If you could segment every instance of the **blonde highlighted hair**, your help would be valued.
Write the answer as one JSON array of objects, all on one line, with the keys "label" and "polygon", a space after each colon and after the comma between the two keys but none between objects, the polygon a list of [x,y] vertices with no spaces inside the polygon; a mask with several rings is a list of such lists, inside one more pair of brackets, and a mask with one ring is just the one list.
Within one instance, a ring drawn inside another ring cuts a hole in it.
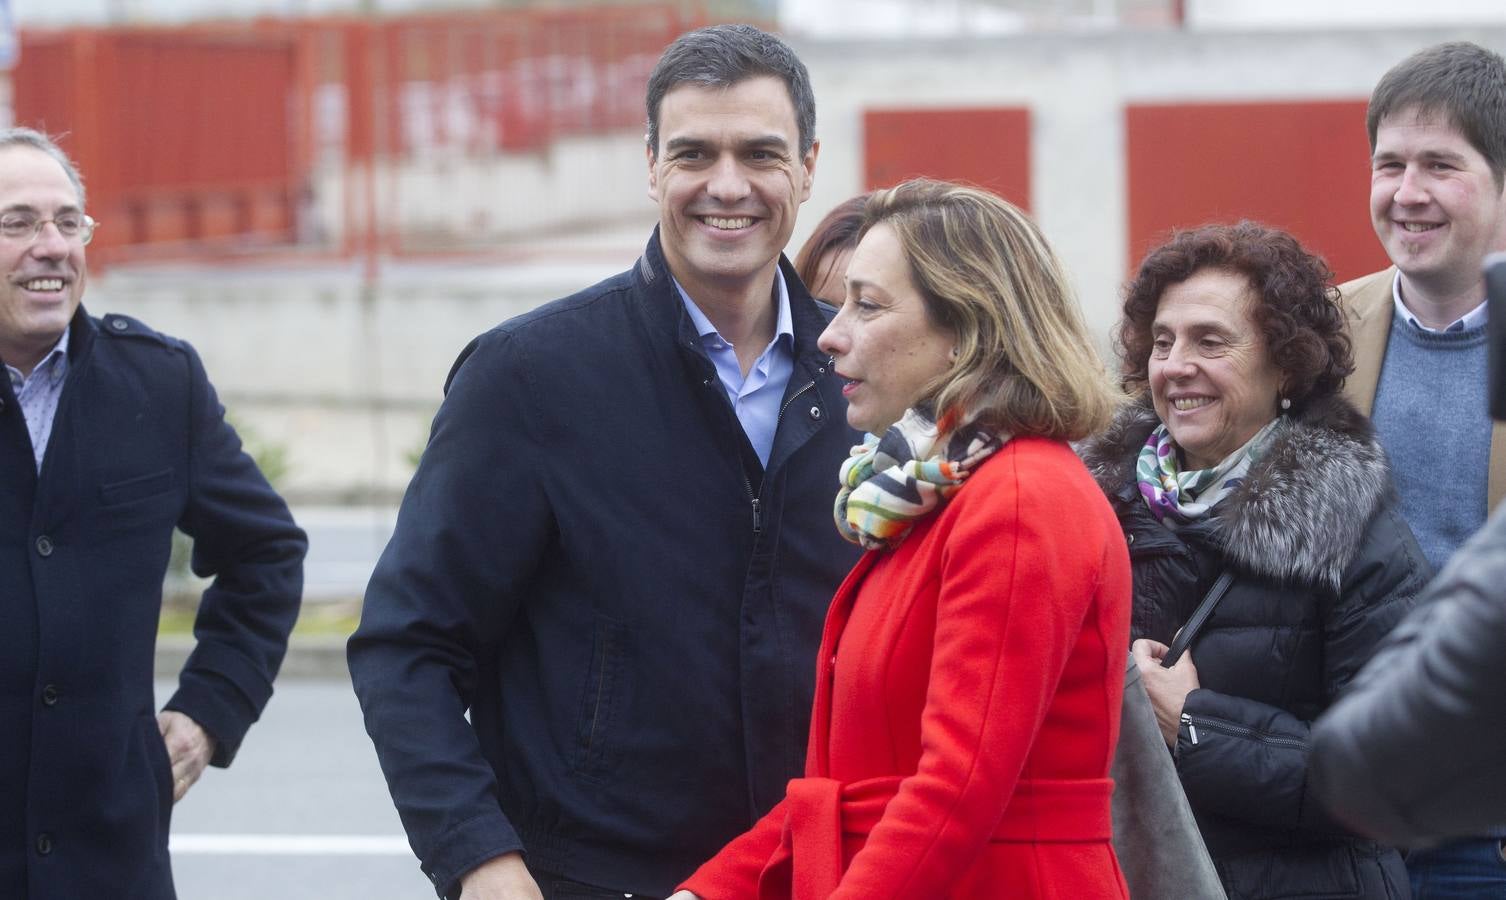
[{"label": "blonde highlighted hair", "polygon": [[945,425],[969,418],[988,428],[1065,440],[1078,440],[1106,427],[1123,396],[1110,379],[1084,324],[1079,306],[1056,255],[1034,222],[1020,209],[989,192],[957,184],[917,178],[873,195],[864,209],[863,233],[880,224],[890,227],[904,249],[913,282],[922,295],[930,320],[956,334],[958,355],[955,364],[928,388],[922,399]]}]

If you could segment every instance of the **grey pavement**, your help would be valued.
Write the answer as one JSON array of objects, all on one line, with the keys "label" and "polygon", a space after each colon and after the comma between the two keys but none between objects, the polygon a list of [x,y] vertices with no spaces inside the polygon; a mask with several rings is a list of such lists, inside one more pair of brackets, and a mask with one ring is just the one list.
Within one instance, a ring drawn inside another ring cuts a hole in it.
[{"label": "grey pavement", "polygon": [[[261,721],[253,727],[230,769],[210,769],[174,809],[172,833],[174,873],[179,897],[185,900],[420,900],[436,896],[407,846],[348,681],[342,679],[298,680],[280,680]],[[174,684],[159,680],[157,687],[159,705],[169,696]]]}]

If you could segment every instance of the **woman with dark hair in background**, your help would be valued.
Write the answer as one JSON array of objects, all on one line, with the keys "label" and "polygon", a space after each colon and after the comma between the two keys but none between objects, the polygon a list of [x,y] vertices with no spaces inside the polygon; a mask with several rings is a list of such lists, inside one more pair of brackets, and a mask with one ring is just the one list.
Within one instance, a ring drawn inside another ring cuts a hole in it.
[{"label": "woman with dark hair in background", "polygon": [[[1350,833],[1323,812],[1309,785],[1309,724],[1328,708],[1411,605],[1429,575],[1424,557],[1397,510],[1387,463],[1369,422],[1337,393],[1353,365],[1329,269],[1288,234],[1251,223],[1184,231],[1148,255],[1127,290],[1120,333],[1126,384],[1144,393],[1138,405],[1124,409],[1111,428],[1079,449],[1113,504],[1130,547],[1134,577],[1133,652],[1182,784],[1230,899],[1298,897],[1406,898],[1409,884],[1398,852]],[[1162,666],[1175,637],[1185,626],[1191,646],[1173,665]]]},{"label": "woman with dark hair in background", "polygon": [[820,221],[795,258],[793,267],[813,297],[836,306],[841,306],[845,292],[844,277],[853,252],[858,242],[864,207],[871,194],[862,194],[849,199],[835,207]]},{"label": "woman with dark hair in background", "polygon": [[1118,397],[1103,369],[1056,256],[1029,217],[993,194],[941,182],[915,181],[876,194],[865,208],[861,240],[848,268],[846,299],[819,342],[845,380],[849,423],[870,435],[842,467],[836,505],[838,530],[868,549],[832,601],[819,656],[805,777],[791,781],[785,800],[692,876],[677,900],[807,900],[1054,898],[1125,900],[1127,893],[1110,840],[1110,765],[1121,705],[1130,585],[1127,551],[1109,505],[1067,443],[1106,426]]}]

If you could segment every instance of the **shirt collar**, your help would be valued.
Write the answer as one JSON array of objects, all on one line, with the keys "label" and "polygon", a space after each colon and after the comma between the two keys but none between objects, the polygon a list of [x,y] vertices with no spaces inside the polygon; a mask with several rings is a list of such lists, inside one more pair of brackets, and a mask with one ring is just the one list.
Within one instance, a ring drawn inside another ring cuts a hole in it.
[{"label": "shirt collar", "polygon": [[71,328],[65,328],[60,338],[37,365],[33,369],[30,376],[22,376],[18,368],[6,364],[5,368],[10,377],[13,387],[18,389],[31,378],[35,378],[40,374],[52,383],[56,383],[66,372],[66,362]]},{"label": "shirt collar", "polygon": [[1401,296],[1401,277],[1399,271],[1393,281],[1393,302],[1398,316],[1420,330],[1433,333],[1456,332],[1474,329],[1483,325],[1488,319],[1488,304],[1484,301],[1461,317],[1443,328],[1432,328],[1421,323],[1405,304]]},{"label": "shirt collar", "polygon": [[[780,269],[776,267],[774,284],[778,297],[776,328],[774,340],[778,341],[781,337],[788,336],[789,341],[793,341],[793,329],[791,308],[787,285]],[[678,280],[672,277],[672,281],[697,332],[702,338],[713,337],[724,340],[714,326],[688,294]]]}]

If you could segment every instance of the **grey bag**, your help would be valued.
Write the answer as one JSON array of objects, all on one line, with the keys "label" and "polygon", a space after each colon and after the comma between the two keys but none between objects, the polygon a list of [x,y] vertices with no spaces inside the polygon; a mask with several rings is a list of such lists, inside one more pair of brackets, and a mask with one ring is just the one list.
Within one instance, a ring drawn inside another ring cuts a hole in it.
[{"label": "grey bag", "polygon": [[1113,844],[1133,900],[1226,900],[1226,896],[1186,798],[1132,655],[1126,673],[1120,732],[1111,774],[1116,784],[1112,799]]}]

